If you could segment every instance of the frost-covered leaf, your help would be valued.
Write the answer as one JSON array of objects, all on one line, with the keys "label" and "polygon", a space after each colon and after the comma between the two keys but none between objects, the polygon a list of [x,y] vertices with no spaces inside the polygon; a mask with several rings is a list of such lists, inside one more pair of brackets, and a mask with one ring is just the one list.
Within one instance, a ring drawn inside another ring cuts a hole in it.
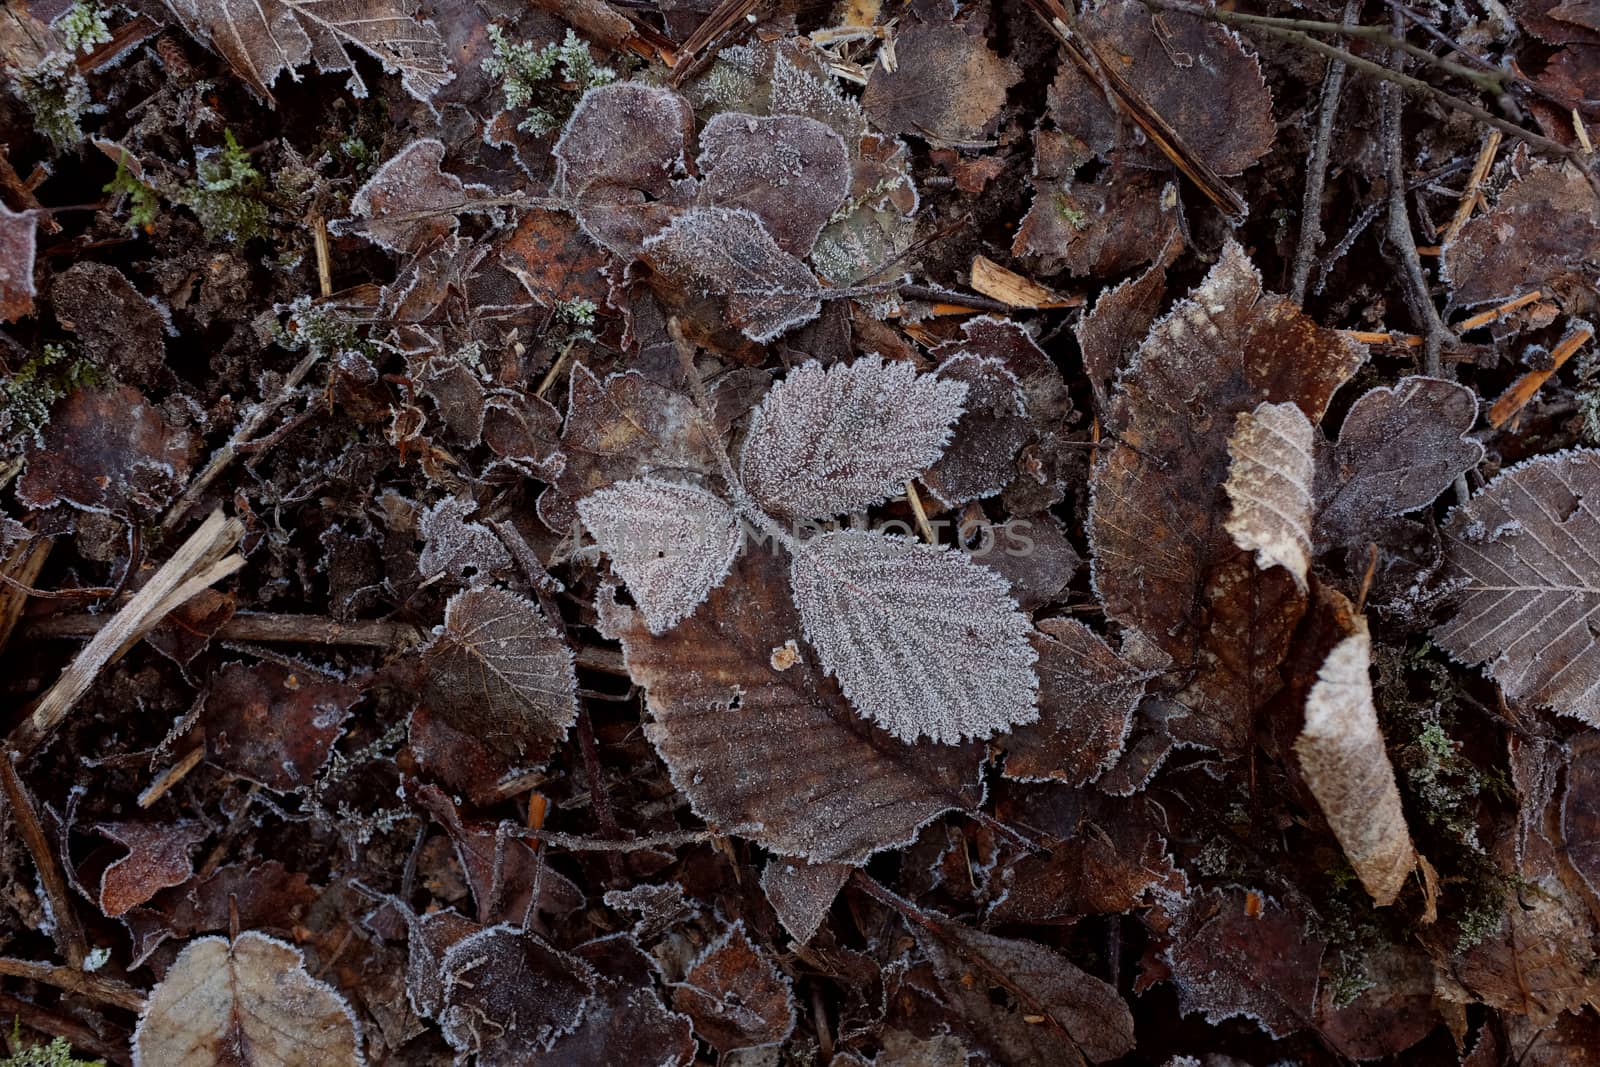
[{"label": "frost-covered leaf", "polygon": [[[994,1043],[1001,1063],[1072,1063],[1081,1056],[1094,1064],[1119,1058],[1135,1048],[1134,1019],[1128,1004],[1112,985],[1080,969],[1059,952],[1030,941],[1005,938],[953,923],[940,923],[936,933],[915,930],[953,1002],[986,1043]],[[992,997],[992,989],[1004,989],[1012,1003]]]},{"label": "frost-covered leaf", "polygon": [[1393,771],[1378,722],[1371,681],[1371,640],[1364,620],[1357,617],[1354,632],[1334,646],[1322,664],[1307,699],[1304,725],[1294,747],[1307,783],[1357,875],[1378,907],[1393,903],[1417,863]]},{"label": "frost-covered leaf", "polygon": [[417,139],[386,161],[356,193],[349,206],[353,219],[366,220],[364,227],[345,222],[336,230],[359,232],[382,247],[396,252],[417,253],[457,228],[457,210],[469,210],[472,197],[489,191],[480,185],[468,186],[454,175],[442,170],[446,149],[440,141],[430,138]]},{"label": "frost-covered leaf", "polygon": [[836,897],[849,877],[851,866],[839,863],[815,864],[796,859],[776,858],[764,868],[760,881],[762,889],[784,928],[802,946],[813,937],[826,919]]},{"label": "frost-covered leaf", "polygon": [[700,134],[700,202],[705,205],[748,209],[760,219],[780,248],[798,258],[808,255],[824,225],[844,201],[852,179],[847,149],[841,137],[822,122],[795,115],[767,117],[722,112],[707,122]]},{"label": "frost-covered leaf", "polygon": [[1032,434],[1021,383],[1000,359],[962,352],[943,362],[935,375],[941,380],[964,382],[967,386],[963,412],[952,429],[952,438],[940,459],[922,474],[921,481],[942,503],[952,506],[999,493],[1015,475],[1015,454]]},{"label": "frost-covered leaf", "polygon": [[364,1064],[359,1028],[347,1003],[333,987],[308,975],[300,949],[257,932],[247,930],[231,943],[223,937],[206,937],[190,942],[152,992],[133,1038],[134,1067],[205,1067],[225,1063],[249,1067],[322,1067],[333,1064]]},{"label": "frost-covered leaf", "polygon": [[[565,736],[577,713],[573,659],[563,635],[554,628],[536,604],[509,592],[490,588],[458,592],[447,604],[444,625],[422,654],[426,675],[421,696],[426,711],[453,730],[483,746],[503,762],[502,771],[539,765]],[[484,783],[454,783],[459,788],[471,788]]]},{"label": "frost-covered leaf", "polygon": [[912,24],[896,33],[894,40],[895,65],[891,71],[883,62],[874,64],[862,100],[862,107],[877,128],[887,133],[913,135],[937,144],[970,144],[984,140],[994,129],[1009,88],[1021,78],[1019,67],[991,51],[981,35],[957,26]]},{"label": "frost-covered leaf", "polygon": [[1005,777],[1023,780],[1054,780],[1077,786],[1095,780],[1120,754],[1149,673],[1127,663],[1101,638],[1076,619],[1044,619],[1031,641],[1039,656],[1039,722],[1018,727],[1001,743],[1006,751]]},{"label": "frost-covered leaf", "polygon": [[856,710],[907,742],[926,736],[941,744],[988,736],[1037,719],[1038,678],[1033,667],[1038,656],[1029,642],[1032,625],[1010,596],[1006,581],[956,550],[869,531],[842,530],[815,535],[795,548],[791,569],[792,592],[808,639],[822,666],[838,682]]},{"label": "frost-covered leaf", "polygon": [[1055,180],[1041,174],[1033,179],[1034,199],[1012,242],[1013,254],[1041,257],[1038,270],[1049,274],[1064,270],[1075,276],[1102,277],[1137,268],[1156,260],[1180,230],[1175,185],[1160,175],[1138,170],[1107,170],[1094,182],[1075,181],[1069,176]]},{"label": "frost-covered leaf", "polygon": [[602,603],[604,631],[621,641],[632,680],[645,689],[651,719],[644,728],[694,811],[723,832],[747,836],[776,852],[819,862],[861,863],[874,852],[907,843],[923,825],[948,809],[969,807],[978,800],[981,746],[906,745],[858,716],[809,654],[781,669],[772,663],[772,651],[802,637],[800,621],[787,588],[785,560],[773,552],[753,550],[743,553],[705,605],[665,635],[651,635],[640,612]]},{"label": "frost-covered leaf", "polygon": [[939,459],[950,439],[951,426],[962,412],[967,385],[920,374],[907,362],[885,362],[875,354],[825,370],[813,361],[800,366],[772,388],[752,418],[739,459],[740,477],[756,501],[770,513],[794,519],[818,518],[870,507],[904,491],[903,484]]},{"label": "frost-covered leaf", "polygon": [[1075,328],[1085,370],[1101,408],[1109,413],[1108,399],[1112,385],[1121,371],[1132,359],[1157,316],[1165,293],[1166,267],[1165,262],[1157,262],[1142,273],[1102,292]]},{"label": "frost-covered leaf", "polygon": [[1380,520],[1430,505],[1458,475],[1476,466],[1484,456],[1483,446],[1467,436],[1477,419],[1478,398],[1464,386],[1440,379],[1415,376],[1403,378],[1393,386],[1373,389],[1356,400],[1341,425],[1338,442],[1318,471],[1316,539],[1334,544],[1349,543]]},{"label": "frost-covered leaf", "polygon": [[1224,488],[1232,504],[1224,526],[1239,548],[1254,552],[1258,566],[1265,570],[1278,565],[1287,570],[1303,592],[1307,587],[1307,575],[1313,551],[1312,532],[1316,429],[1294,402],[1259,404],[1253,412],[1240,413],[1228,445],[1231,462]]},{"label": "frost-covered leaf", "polygon": [[582,1067],[605,1067],[637,1064],[641,1067],[687,1067],[695,1061],[696,1046],[690,1019],[666,1008],[657,992],[655,965],[628,934],[615,934],[586,943],[573,950],[572,954],[596,970],[595,994],[588,1003],[578,1029],[560,1039],[550,1055],[551,1062]]},{"label": "frost-covered leaf", "polygon": [[643,240],[643,251],[657,270],[667,281],[699,296],[724,298],[731,323],[752,340],[762,344],[816,317],[821,312],[820,285],[809,269],[777,244],[756,214],[743,208],[701,207],[677,215],[667,226]]},{"label": "frost-covered leaf", "polygon": [[13,212],[0,203],[0,321],[12,322],[32,312],[36,289],[33,275],[34,271],[37,225],[32,212]]},{"label": "frost-covered leaf", "polygon": [[[1200,17],[1168,11],[1155,18],[1138,0],[1108,0],[1081,13],[1076,29],[1089,40],[1102,63],[1115,64],[1117,72],[1170,125],[1188,147],[1219,175],[1238,175],[1268,151],[1276,133],[1271,97],[1255,57],[1232,31]],[[1109,157],[1114,147],[1121,158],[1147,166],[1166,166],[1165,157],[1108,103],[1101,89],[1073,64],[1063,62],[1049,97],[1049,110],[1059,129],[1081,140],[1095,153]]]},{"label": "frost-covered leaf", "polygon": [[1575,450],[1537,458],[1506,470],[1463,506],[1455,508],[1445,526],[1446,580],[1460,586],[1452,615],[1432,631],[1434,641],[1464,663],[1483,663],[1511,701],[1533,703],[1600,725],[1600,574],[1600,451]]},{"label": "frost-covered leaf", "polygon": [[794,1028],[796,1015],[790,983],[767,954],[749,941],[742,922],[737,922],[695,960],[673,992],[673,1007],[691,1017],[697,1034],[723,1054],[742,1048],[775,1044],[787,1038]]},{"label": "frost-covered leaf", "polygon": [[1600,258],[1600,201],[1584,176],[1571,166],[1536,165],[1502,192],[1491,211],[1470,219],[1443,249],[1441,262],[1454,304],[1466,306],[1503,301],[1536,288],[1559,287],[1570,276],[1583,290],[1592,287],[1593,271],[1587,267]]},{"label": "frost-covered leaf", "polygon": [[1587,882],[1592,892],[1600,895],[1600,733],[1589,732],[1574,739],[1567,771],[1567,786],[1562,809],[1562,839],[1573,866]]},{"label": "frost-covered leaf", "polygon": [[476,503],[467,496],[450,496],[442,499],[425,511],[419,521],[419,530],[424,540],[424,547],[418,558],[418,572],[426,580],[444,576],[460,581],[472,576],[483,578],[511,567],[511,561],[502,541],[490,528],[469,518],[477,509]]},{"label": "frost-covered leaf", "polygon": [[102,876],[99,898],[101,911],[109,917],[118,917],[148,900],[162,889],[184,883],[192,874],[191,853],[210,833],[202,824],[190,820],[169,825],[123,822],[104,824],[95,827],[100,833],[126,847],[129,853],[110,864]]},{"label": "frost-covered leaf", "polygon": [[1185,900],[1172,930],[1168,958],[1183,1013],[1201,1012],[1212,1023],[1241,1015],[1249,1018],[1277,1038],[1311,1026],[1325,941],[1309,932],[1309,916],[1300,908],[1238,888],[1197,894]]},{"label": "frost-covered leaf", "polygon": [[1223,528],[1229,505],[1223,486],[1229,467],[1228,441],[1238,416],[1265,402],[1295,402],[1313,424],[1319,422],[1333,393],[1366,357],[1361,345],[1316,324],[1287,299],[1263,293],[1259,276],[1239,246],[1230,242],[1202,284],[1155,326],[1118,382],[1113,420],[1123,436],[1095,468],[1089,522],[1095,582],[1110,621],[1138,630],[1192,679],[1176,699],[1190,714],[1172,722],[1173,737],[1237,752],[1249,736],[1252,709],[1271,697],[1283,684],[1278,670],[1306,601],[1285,570],[1261,571]]},{"label": "frost-covered leaf", "polygon": [[683,173],[694,123],[689,103],[673,91],[631,80],[590,88],[579,101],[552,153],[558,162],[555,188],[574,201],[579,224],[597,243],[622,255],[635,255],[644,240],[665,225],[673,213],[675,178]]},{"label": "frost-covered leaf", "polygon": [[217,672],[203,698],[200,721],[205,734],[208,762],[274,790],[286,791],[309,786],[326,763],[333,746],[345,730],[343,725],[361,692],[355,686],[277,664],[265,662],[251,665],[231,662]]},{"label": "frost-covered leaf", "polygon": [[542,1058],[562,1035],[572,1032],[580,1023],[595,987],[596,973],[584,962],[557,949],[535,933],[509,925],[496,925],[463,938],[446,949],[440,965],[445,978],[439,1021],[446,1040],[459,1052],[475,1054],[480,1067],[519,1067]]},{"label": "frost-covered leaf", "polygon": [[284,71],[298,81],[298,68],[314,61],[319,72],[350,72],[349,89],[360,98],[368,93],[349,50],[352,45],[379,61],[386,72],[399,74],[408,93],[424,102],[453,77],[440,34],[432,22],[416,18],[417,0],[162,0],[188,33],[220,54],[255,92],[272,103],[271,86]]},{"label": "frost-covered leaf", "polygon": [[43,508],[62,501],[86,510],[124,514],[153,511],[170,500],[187,479],[190,468],[190,434],[168,422],[161,411],[130,385],[78,388],[56,406],[43,432],[43,443],[29,450],[27,469],[17,484],[16,497],[28,507]]},{"label": "frost-covered leaf", "polygon": [[726,576],[742,542],[742,528],[732,509],[714,494],[691,485],[649,479],[620,482],[591,494],[578,502],[580,516],[639,605],[653,633],[662,633],[695,609]]}]

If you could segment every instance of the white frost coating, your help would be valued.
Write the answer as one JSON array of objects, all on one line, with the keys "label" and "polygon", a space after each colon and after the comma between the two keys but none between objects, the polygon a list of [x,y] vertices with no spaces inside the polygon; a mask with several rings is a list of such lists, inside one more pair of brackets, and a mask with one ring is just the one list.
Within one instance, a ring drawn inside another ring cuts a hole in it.
[{"label": "white frost coating", "polygon": [[743,208],[700,207],[677,215],[667,227],[645,239],[642,246],[658,270],[671,279],[701,294],[726,297],[730,320],[751,340],[762,344],[817,317],[821,313],[820,286],[810,269],[779,246],[756,214]]},{"label": "white frost coating", "polygon": [[661,193],[673,175],[682,170],[688,130],[692,127],[692,112],[687,101],[671,90],[625,80],[591,88],[580,99],[551,153],[557,160],[555,188],[570,196],[577,196],[592,184],[615,184]]},{"label": "white frost coating", "polygon": [[419,574],[430,580],[442,574],[460,580],[471,570],[481,577],[511,566],[510,557],[499,537],[485,525],[466,519],[477,507],[470,498],[454,496],[442,499],[424,512],[419,524],[425,545],[418,559]]},{"label": "white frost coating", "polygon": [[1014,600],[1004,579],[955,550],[867,531],[842,530],[819,535],[796,547],[791,568],[793,595],[807,636],[824,670],[835,677],[856,711],[908,743],[925,735],[939,743],[957,743],[969,737],[983,738],[1038,719],[1037,653],[1028,639],[1033,627]]},{"label": "white frost coating", "polygon": [[747,207],[759,216],[780,247],[796,256],[807,256],[825,224],[846,201],[852,176],[844,140],[825,124],[804,116],[788,115],[765,117],[727,112],[708,120],[700,135],[701,153],[696,164],[703,178],[698,191],[702,203],[732,207]]},{"label": "white frost coating", "polygon": [[697,487],[651,479],[620,482],[585,496],[576,506],[580,516],[639,605],[651,633],[662,634],[692,612],[727,576],[740,547],[742,531],[733,510],[713,494]]},{"label": "white frost coating", "polygon": [[799,519],[819,518],[870,507],[904,491],[904,484],[938,460],[951,438],[951,428],[962,413],[968,385],[918,373],[908,362],[885,362],[875,353],[847,365],[837,364],[826,371],[815,361],[807,362],[774,386],[754,414],[740,456],[740,476],[746,488],[762,506],[773,513]]},{"label": "white frost coating", "polygon": [[1228,448],[1232,460],[1225,488],[1232,506],[1224,527],[1241,550],[1254,551],[1257,564],[1263,571],[1279,565],[1289,571],[1300,591],[1307,590],[1307,574],[1313,552],[1312,536],[1315,429],[1296,403],[1262,403],[1252,412],[1239,414]]}]

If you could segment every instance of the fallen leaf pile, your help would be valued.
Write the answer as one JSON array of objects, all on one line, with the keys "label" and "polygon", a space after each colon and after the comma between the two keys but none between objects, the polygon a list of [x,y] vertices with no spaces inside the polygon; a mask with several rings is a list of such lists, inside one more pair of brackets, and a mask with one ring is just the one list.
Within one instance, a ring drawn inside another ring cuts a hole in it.
[{"label": "fallen leaf pile", "polygon": [[8,699],[0,766],[0,1057],[6,1063],[950,1067],[971,1065],[1600,1064],[1600,184],[1589,125],[1600,116],[1600,25],[1591,4],[1522,0],[1494,10],[1113,0],[1085,4],[554,0],[12,0],[0,40],[0,685]]}]

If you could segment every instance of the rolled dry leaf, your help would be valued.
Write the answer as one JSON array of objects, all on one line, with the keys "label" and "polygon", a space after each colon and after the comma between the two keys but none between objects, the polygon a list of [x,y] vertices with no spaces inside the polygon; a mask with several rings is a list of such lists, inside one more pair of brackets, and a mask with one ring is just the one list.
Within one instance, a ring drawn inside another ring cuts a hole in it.
[{"label": "rolled dry leaf", "polygon": [[1324,662],[1307,699],[1304,727],[1294,746],[1307,783],[1357,875],[1379,907],[1394,901],[1418,860],[1404,818],[1397,786],[1377,719],[1370,678],[1371,642],[1364,620],[1357,620],[1357,631],[1336,645]]},{"label": "rolled dry leaf", "polygon": [[1264,570],[1280,565],[1289,571],[1302,592],[1307,586],[1306,577],[1312,554],[1312,529],[1315,429],[1296,403],[1260,403],[1253,412],[1239,414],[1233,435],[1228,442],[1231,464],[1225,487],[1232,505],[1225,527],[1238,547],[1256,553],[1257,564]]}]

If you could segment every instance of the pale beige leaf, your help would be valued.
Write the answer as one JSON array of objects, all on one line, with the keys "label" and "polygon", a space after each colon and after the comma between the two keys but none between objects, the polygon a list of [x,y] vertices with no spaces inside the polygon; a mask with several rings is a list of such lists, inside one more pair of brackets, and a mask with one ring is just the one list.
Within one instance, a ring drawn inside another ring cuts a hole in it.
[{"label": "pale beige leaf", "polygon": [[1370,676],[1371,642],[1364,620],[1358,620],[1357,631],[1338,643],[1328,655],[1307,698],[1304,727],[1294,746],[1308,785],[1351,864],[1377,905],[1384,906],[1395,901],[1417,859],[1407,828],[1394,775],[1378,723]]},{"label": "pale beige leaf", "polygon": [[243,1067],[318,1067],[364,1063],[358,1027],[347,1003],[333,987],[308,975],[299,949],[254,931],[246,931],[230,944],[224,937],[206,937],[190,942],[152,993],[133,1037],[134,1067],[209,1067],[223,1063]]},{"label": "pale beige leaf", "polygon": [[1287,569],[1303,591],[1312,552],[1312,530],[1315,429],[1297,403],[1262,403],[1252,412],[1238,414],[1235,431],[1228,444],[1231,464],[1224,487],[1233,506],[1224,526],[1239,548],[1255,552],[1257,564],[1264,570],[1278,565]]}]

